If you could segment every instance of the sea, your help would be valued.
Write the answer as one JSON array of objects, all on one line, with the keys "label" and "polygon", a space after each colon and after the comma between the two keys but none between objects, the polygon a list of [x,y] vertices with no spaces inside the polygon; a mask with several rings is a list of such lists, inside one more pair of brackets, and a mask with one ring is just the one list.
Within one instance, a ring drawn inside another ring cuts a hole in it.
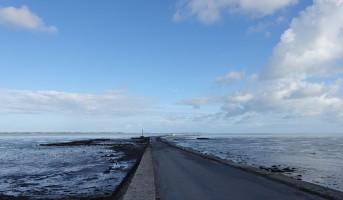
[{"label": "sea", "polygon": [[[122,156],[120,152],[115,152],[100,146],[84,147],[50,147],[40,146],[40,144],[67,142],[84,139],[103,138],[122,139],[141,135],[137,133],[128,134],[124,133],[0,133],[0,196],[29,196],[33,198],[40,198],[43,193],[46,198],[54,199],[65,195],[83,197],[96,194],[103,195],[109,195],[125,176],[128,170],[133,164],[125,162],[113,164],[111,173],[103,173],[108,167],[108,158],[98,154],[111,155],[118,157]],[[274,165],[282,167],[297,168],[293,173],[284,174],[293,177],[301,177],[302,180],[336,190],[343,191],[343,135],[307,136],[268,135],[262,134],[258,135],[240,134],[174,134],[163,137],[168,141],[180,146],[192,149],[202,153],[254,167],[270,167]],[[208,137],[208,140],[198,140],[197,137]],[[153,135],[164,135],[162,134],[149,134]]]},{"label": "sea", "polygon": [[[204,154],[215,156],[219,158],[259,168],[261,167],[266,168],[274,166],[279,166],[279,168],[295,168],[296,170],[290,173],[285,173],[285,175],[298,178],[301,177],[301,180],[312,183],[343,192],[343,135],[308,136],[264,135],[209,135],[204,134],[202,135],[177,135],[166,137],[166,140],[176,145],[194,150]],[[208,140],[199,140],[198,137],[208,137]]]},{"label": "sea", "polygon": [[105,146],[41,146],[41,144],[46,144],[67,142],[99,138],[106,138],[113,139],[114,142],[133,136],[137,136],[137,134],[107,133],[0,133],[0,198],[11,197],[19,198],[24,197],[32,199],[39,199],[84,198],[95,198],[105,196],[110,196],[126,175],[130,168],[134,165],[135,161],[120,161],[111,163],[109,160],[115,160],[123,157],[123,152],[117,152]]}]

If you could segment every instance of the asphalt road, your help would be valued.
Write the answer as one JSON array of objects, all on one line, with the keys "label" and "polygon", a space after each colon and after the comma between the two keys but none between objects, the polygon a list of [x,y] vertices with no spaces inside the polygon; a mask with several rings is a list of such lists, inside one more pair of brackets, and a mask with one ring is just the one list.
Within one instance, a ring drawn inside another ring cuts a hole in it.
[{"label": "asphalt road", "polygon": [[269,200],[315,200],[324,198],[305,193],[295,188],[264,178],[260,176],[243,171],[196,155],[171,147],[161,142],[157,141],[153,137],[152,142],[152,149],[155,173],[156,189],[157,196],[164,200],[181,200],[185,199],[190,200],[219,200],[223,199],[228,200]]}]

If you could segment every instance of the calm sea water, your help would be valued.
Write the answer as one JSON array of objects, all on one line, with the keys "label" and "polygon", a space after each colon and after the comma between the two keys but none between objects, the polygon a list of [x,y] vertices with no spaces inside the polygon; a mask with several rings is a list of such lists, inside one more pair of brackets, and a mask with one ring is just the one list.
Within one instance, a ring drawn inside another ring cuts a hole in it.
[{"label": "calm sea water", "polygon": [[255,136],[247,137],[232,137],[218,138],[214,137],[209,140],[197,140],[195,135],[185,137],[169,137],[166,139],[180,146],[187,147],[203,153],[216,156],[225,159],[257,167],[261,166],[270,167],[273,165],[279,165],[283,167],[294,167],[298,170],[287,175],[293,176],[302,175],[302,180],[338,190],[343,191],[343,136],[312,137],[279,137],[271,136],[259,137]]},{"label": "calm sea water", "polygon": [[[65,146],[61,147],[51,146],[40,146],[40,144],[63,142],[67,142],[75,140],[95,138],[118,138],[110,142],[120,142],[120,138],[126,138],[132,136],[130,135],[107,133],[92,134],[78,133],[69,134],[63,133],[0,133],[0,195],[23,196],[28,196],[31,198],[47,198],[52,199],[64,197],[92,197],[110,195],[125,176],[129,168],[133,166],[134,161],[119,161],[115,163],[108,162],[111,159],[117,159],[123,156],[123,152],[117,152],[104,146]],[[106,173],[110,168],[112,173]]]},{"label": "calm sea water", "polygon": [[[103,133],[93,134],[75,133],[71,134],[61,133],[0,133],[0,194],[11,195],[32,195],[32,191],[36,191],[37,198],[44,193],[47,197],[52,198],[67,194],[80,196],[97,193],[97,189],[106,193],[113,191],[113,187],[126,175],[125,169],[133,163],[121,163],[112,167],[118,167],[118,170],[109,174],[104,174],[103,171],[108,168],[108,161],[106,157],[99,157],[99,151],[109,154],[116,153],[119,157],[121,152],[112,152],[101,147],[43,147],[38,145],[42,143],[65,142],[79,139],[100,138],[129,138],[138,134],[123,134]],[[296,172],[288,175],[294,176],[301,175],[303,180],[338,190],[343,191],[343,136],[315,137],[291,137],[259,136],[239,137],[235,136],[217,137],[212,136],[210,140],[196,140],[197,136],[167,137],[168,140],[181,146],[191,148],[200,152],[241,163],[257,167],[262,166],[269,167],[273,165],[278,165],[297,168]],[[86,176],[88,170],[92,171],[92,177]]]}]

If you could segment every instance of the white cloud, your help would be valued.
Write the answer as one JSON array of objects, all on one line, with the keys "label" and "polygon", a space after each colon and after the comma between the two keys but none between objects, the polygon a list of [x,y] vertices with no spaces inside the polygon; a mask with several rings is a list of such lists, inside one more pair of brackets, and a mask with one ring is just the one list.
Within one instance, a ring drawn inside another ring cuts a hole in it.
[{"label": "white cloud", "polygon": [[219,101],[218,100],[217,98],[213,97],[201,96],[203,97],[197,97],[190,99],[184,100],[177,103],[179,105],[190,105],[194,107],[195,108],[200,108],[200,106],[205,105]]},{"label": "white cloud", "polygon": [[254,98],[254,97],[255,96],[250,93],[243,93],[241,94],[240,93],[233,95],[233,97],[231,99],[231,101],[239,103],[244,103],[249,101]]},{"label": "white cloud", "polygon": [[104,116],[116,117],[117,116],[127,116],[144,114],[150,110],[153,100],[153,99],[146,98],[129,95],[122,91],[115,91],[99,95],[93,94],[71,93],[52,91],[39,91],[7,90],[0,90],[0,112],[5,113],[53,113],[65,115]]},{"label": "white cloud", "polygon": [[57,27],[53,26],[46,26],[41,18],[31,11],[29,9],[27,6],[23,6],[20,8],[10,7],[6,7],[0,8],[0,25],[2,25],[15,28],[25,29],[35,31],[54,33],[58,32],[58,31]]},{"label": "white cloud", "polygon": [[270,81],[266,83],[261,83],[244,94],[240,94],[240,96],[248,95],[249,98],[243,100],[246,101],[237,101],[235,96],[228,98],[223,109],[227,116],[234,116],[252,112],[268,114],[272,113],[276,114],[280,114],[284,117],[315,116],[322,116],[331,115],[340,116],[343,112],[343,100],[338,91],[340,90],[341,86],[340,80],[329,84],[323,83],[313,83],[299,79],[283,79],[276,81]]},{"label": "white cloud", "polygon": [[[252,120],[253,117],[259,118],[263,117],[265,119],[278,117],[283,118],[287,118],[295,120],[300,117],[305,118],[315,117],[315,118],[332,122],[336,121],[343,122],[343,98],[340,93],[343,81],[339,79],[331,82],[311,82],[303,78],[298,79],[290,78],[273,80],[258,82],[254,82],[253,85],[247,88],[243,91],[237,92],[220,97],[206,96],[197,97],[186,100],[180,101],[179,104],[184,105],[190,105],[196,108],[213,103],[222,104],[221,109],[214,113],[208,114],[205,119],[228,120],[232,123],[240,123],[245,122],[250,123],[246,120]],[[260,120],[256,119],[258,125],[263,123]]]},{"label": "white cloud", "polygon": [[271,27],[277,25],[283,24],[286,20],[285,17],[281,16],[280,16],[276,18],[277,19],[261,22],[258,23],[258,24],[248,27],[247,32],[246,30],[247,34],[263,33],[265,37],[270,37],[272,33],[270,30]]},{"label": "white cloud", "polygon": [[[183,101],[183,105],[190,105],[195,108],[214,103],[223,105],[217,111],[209,112],[199,117],[194,117],[195,121],[201,119],[202,123],[207,123],[220,124],[228,126],[233,126],[238,124],[246,126],[262,127],[271,126],[277,129],[277,124],[284,127],[283,123],[292,124],[298,124],[300,129],[305,130],[309,130],[313,127],[301,127],[300,121],[307,123],[311,121],[317,123],[315,127],[327,127],[328,124],[334,124],[338,125],[343,123],[343,98],[339,91],[342,89],[342,81],[338,80],[327,83],[323,82],[311,82],[304,79],[300,79],[284,78],[286,79],[273,80],[258,82],[242,91],[216,98],[209,96],[204,96]],[[200,112],[205,110],[201,109]]]},{"label": "white cloud", "polygon": [[215,79],[216,83],[221,85],[222,84],[227,84],[233,82],[233,81],[237,81],[241,80],[244,76],[244,72],[230,71],[230,72],[224,75],[225,76],[220,76]]},{"label": "white cloud", "polygon": [[341,93],[343,82],[341,79],[323,82],[316,82],[308,80],[305,76],[301,78],[286,78],[274,80],[268,80],[256,82],[255,80],[251,80],[251,84],[242,91],[237,92],[220,97],[215,98],[211,96],[204,96],[182,101],[184,105],[190,105],[196,108],[212,103],[222,104],[221,109],[214,113],[210,114],[206,119],[226,120],[231,123],[253,123],[257,125],[268,124],[268,121],[280,119],[287,119],[296,122],[299,118],[306,119],[316,119],[325,124],[327,122],[339,124],[343,123],[343,97]]},{"label": "white cloud", "polygon": [[279,1],[271,0],[261,0],[257,1],[253,0],[193,0],[179,0],[177,4],[177,9],[174,15],[173,19],[176,21],[181,21],[190,17],[194,17],[201,22],[208,24],[214,23],[219,21],[222,17],[223,13],[242,13],[247,14],[253,16],[263,16],[272,14],[279,10],[297,3],[297,0],[277,0]]},{"label": "white cloud", "polygon": [[[343,82],[339,79],[335,81],[336,77],[343,72],[343,68],[341,64],[343,56],[343,16],[343,0],[315,0],[313,4],[300,13],[298,17],[294,18],[291,23],[289,28],[282,34],[279,44],[275,47],[272,57],[267,66],[259,77],[262,81],[258,83],[255,93],[255,99],[245,105],[245,111],[252,110],[262,112],[267,111],[277,113],[281,113],[285,116],[316,116],[322,118],[331,118],[340,119],[343,112],[343,98],[339,91]],[[324,75],[328,79],[325,81],[320,81]],[[316,77],[316,80],[311,80],[312,77]]]},{"label": "white cloud", "polygon": [[[253,123],[257,126],[271,127],[275,130],[282,126],[284,130],[300,131],[298,130],[328,131],[328,127],[335,127],[329,131],[337,131],[337,127],[342,128],[343,120],[343,98],[342,91],[343,81],[340,77],[343,72],[343,0],[314,0],[314,4],[300,12],[299,16],[293,19],[289,27],[282,35],[279,42],[275,48],[266,68],[259,74],[250,75],[246,86],[241,90],[231,92],[215,99],[204,96],[183,101],[195,107],[213,103],[222,104],[220,109],[206,117],[205,119],[214,119],[231,125],[246,124],[246,127]],[[231,72],[216,79],[219,84],[241,79],[238,73]],[[268,26],[262,24],[259,30],[263,31]],[[274,24],[281,22],[285,19],[277,19]]]},{"label": "white cloud", "polygon": [[[282,34],[279,44],[275,47],[273,55],[267,67],[259,76],[260,81],[252,80],[255,83],[244,92],[240,92],[239,96],[249,95],[248,100],[243,102],[237,101],[236,95],[231,95],[225,101],[221,112],[225,113],[225,117],[245,115],[247,113],[262,113],[267,116],[275,115],[285,117],[316,117],[320,119],[334,119],[342,122],[343,104],[343,99],[340,93],[342,86],[342,81],[339,79],[335,80],[337,76],[343,72],[341,64],[343,56],[343,13],[343,0],[315,0],[313,4],[300,13],[299,17],[294,18],[291,23],[289,28]],[[322,76],[326,76],[326,81],[321,81]],[[317,77],[314,81],[310,77]]]},{"label": "white cloud", "polygon": [[338,74],[339,73],[343,73],[343,65],[335,63],[343,60],[343,0],[315,0],[313,5],[310,6],[300,13],[299,17],[294,18],[291,23],[289,28],[281,35],[281,40],[274,50],[273,55],[269,63],[261,77],[274,79],[292,76],[303,76],[318,77]]}]

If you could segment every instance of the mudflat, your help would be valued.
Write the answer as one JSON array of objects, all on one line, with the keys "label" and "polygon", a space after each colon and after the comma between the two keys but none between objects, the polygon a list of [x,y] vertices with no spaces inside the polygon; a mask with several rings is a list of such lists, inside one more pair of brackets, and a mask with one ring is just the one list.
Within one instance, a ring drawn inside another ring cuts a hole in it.
[{"label": "mudflat", "polygon": [[116,191],[118,186],[133,167],[143,153],[149,140],[115,139],[100,139],[76,140],[65,142],[43,142],[20,140],[10,140],[1,144],[8,146],[2,152],[6,154],[3,158],[6,162],[2,162],[2,170],[0,174],[0,199],[110,199]]}]

